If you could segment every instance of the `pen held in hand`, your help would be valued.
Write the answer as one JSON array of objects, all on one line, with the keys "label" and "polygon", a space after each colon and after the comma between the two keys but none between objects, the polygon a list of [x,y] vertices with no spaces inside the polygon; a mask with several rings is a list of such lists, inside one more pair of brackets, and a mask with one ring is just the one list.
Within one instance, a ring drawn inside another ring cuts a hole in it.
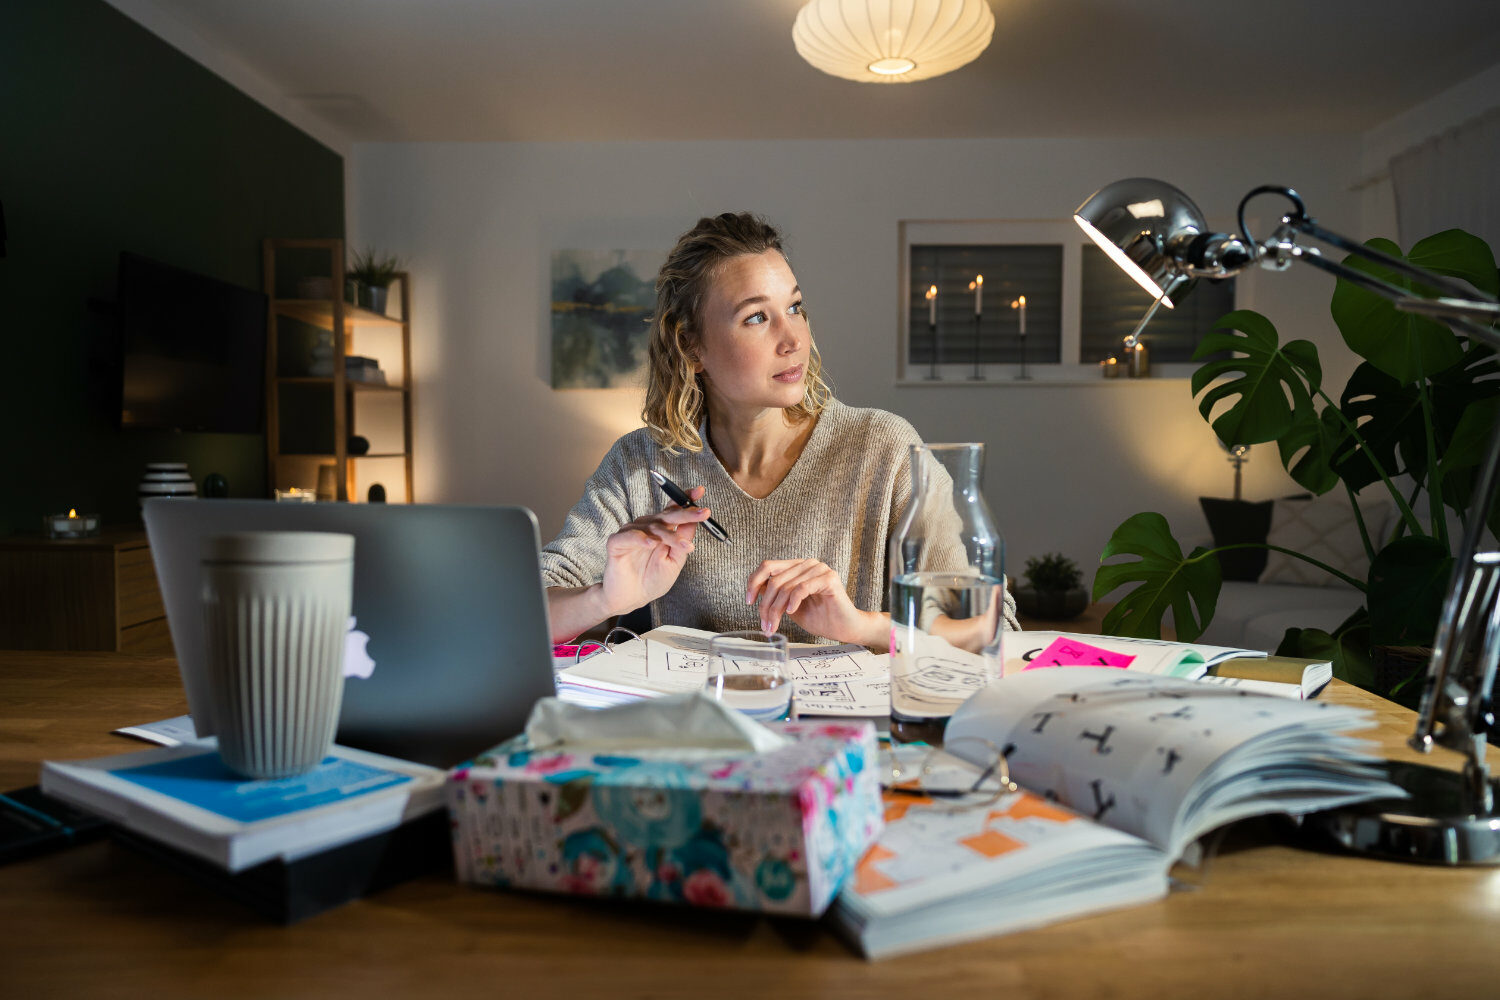
[{"label": "pen held in hand", "polygon": [[[683,508],[694,509],[698,508],[702,505],[695,502],[678,486],[669,479],[654,469],[649,469],[649,473],[652,478],[671,500]],[[726,531],[710,516],[703,523],[704,527],[715,537],[726,543],[730,541]]]}]

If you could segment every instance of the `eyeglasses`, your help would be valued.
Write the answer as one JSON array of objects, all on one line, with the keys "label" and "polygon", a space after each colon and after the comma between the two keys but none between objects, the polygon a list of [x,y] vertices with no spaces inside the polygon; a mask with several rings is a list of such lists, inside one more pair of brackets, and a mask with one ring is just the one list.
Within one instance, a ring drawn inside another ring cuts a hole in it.
[{"label": "eyeglasses", "polygon": [[1011,780],[1005,753],[994,743],[981,737],[959,737],[947,741],[945,748],[914,745],[891,746],[884,788],[891,793],[940,800],[945,809],[965,809],[992,805],[1005,795],[1019,791],[1019,786]]}]

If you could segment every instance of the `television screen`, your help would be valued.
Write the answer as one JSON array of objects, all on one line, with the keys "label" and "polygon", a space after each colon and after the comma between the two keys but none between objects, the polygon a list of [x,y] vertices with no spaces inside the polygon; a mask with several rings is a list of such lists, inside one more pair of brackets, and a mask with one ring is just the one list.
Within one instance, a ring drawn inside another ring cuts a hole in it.
[{"label": "television screen", "polygon": [[120,420],[123,427],[253,434],[261,430],[265,399],[264,388],[268,298],[265,294],[126,252],[120,256],[118,299],[123,352],[123,381]]}]

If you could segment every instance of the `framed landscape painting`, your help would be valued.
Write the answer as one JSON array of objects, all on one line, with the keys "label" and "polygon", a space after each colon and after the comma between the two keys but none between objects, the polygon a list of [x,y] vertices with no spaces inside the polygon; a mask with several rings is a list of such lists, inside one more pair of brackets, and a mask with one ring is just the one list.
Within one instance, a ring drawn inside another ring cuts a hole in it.
[{"label": "framed landscape painting", "polygon": [[551,262],[551,383],[553,388],[610,388],[644,386],[648,338],[648,324],[654,305],[654,280],[666,253],[658,250],[568,250],[553,251]]}]

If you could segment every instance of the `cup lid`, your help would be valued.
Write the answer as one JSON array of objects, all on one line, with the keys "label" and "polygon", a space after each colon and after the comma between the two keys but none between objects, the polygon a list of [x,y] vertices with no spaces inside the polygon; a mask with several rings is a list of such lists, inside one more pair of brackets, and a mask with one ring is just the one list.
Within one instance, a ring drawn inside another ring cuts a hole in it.
[{"label": "cup lid", "polygon": [[354,536],[342,533],[299,531],[249,531],[210,536],[205,543],[202,562],[263,563],[272,564],[334,562],[351,560],[354,552]]}]

